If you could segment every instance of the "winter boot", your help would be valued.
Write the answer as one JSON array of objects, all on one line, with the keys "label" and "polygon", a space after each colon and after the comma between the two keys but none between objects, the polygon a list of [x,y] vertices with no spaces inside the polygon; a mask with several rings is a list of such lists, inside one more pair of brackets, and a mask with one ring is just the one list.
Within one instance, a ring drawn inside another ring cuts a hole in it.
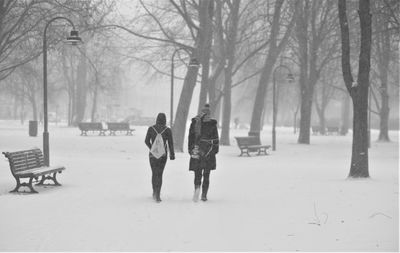
[{"label": "winter boot", "polygon": [[203,183],[201,198],[202,201],[207,201],[207,198],[208,186],[205,186]]},{"label": "winter boot", "polygon": [[155,193],[155,200],[158,204],[159,203],[162,201],[160,197],[160,192],[161,188],[159,187],[157,187]]},{"label": "winter boot", "polygon": [[200,193],[200,186],[197,186],[196,184],[194,193],[193,197],[193,201],[195,202],[198,202]]}]

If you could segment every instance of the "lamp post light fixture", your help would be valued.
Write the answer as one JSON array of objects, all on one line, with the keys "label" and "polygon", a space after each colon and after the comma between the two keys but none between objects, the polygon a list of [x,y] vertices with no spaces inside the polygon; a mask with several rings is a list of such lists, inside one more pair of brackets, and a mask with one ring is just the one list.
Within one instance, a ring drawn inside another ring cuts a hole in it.
[{"label": "lamp post light fixture", "polygon": [[[174,87],[174,60],[175,56],[178,51],[183,49],[184,50],[190,55],[190,54],[186,49],[182,48],[179,48],[175,49],[171,57],[171,80],[170,106],[170,126],[172,130],[173,124],[173,109]],[[200,64],[196,58],[191,58],[189,63],[188,66],[191,67],[199,67],[200,65]]]},{"label": "lamp post light fixture", "polygon": [[66,43],[73,45],[77,45],[82,43],[82,39],[79,37],[79,33],[75,29],[73,22],[69,18],[59,16],[53,18],[47,22],[44,30],[43,39],[43,104],[44,108],[43,113],[44,118],[43,120],[44,124],[43,141],[44,165],[49,166],[50,162],[49,155],[49,143],[48,120],[48,114],[47,83],[47,30],[49,26],[53,21],[61,19],[66,20],[73,28],[69,35],[66,39]]},{"label": "lamp post light fixture", "polygon": [[283,64],[276,66],[273,72],[273,114],[272,133],[272,150],[275,151],[276,149],[276,122],[277,110],[276,91],[276,79],[275,74],[276,76],[276,72],[279,68],[283,68],[285,69],[289,72],[287,76],[287,81],[290,83],[294,82],[294,76],[291,71],[290,68],[285,65],[281,65]]}]

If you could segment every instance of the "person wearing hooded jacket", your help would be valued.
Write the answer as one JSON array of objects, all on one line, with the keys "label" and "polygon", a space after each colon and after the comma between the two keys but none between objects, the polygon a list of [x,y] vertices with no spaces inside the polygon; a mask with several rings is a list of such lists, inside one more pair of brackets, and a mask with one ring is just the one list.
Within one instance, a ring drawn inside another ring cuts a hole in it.
[{"label": "person wearing hooded jacket", "polygon": [[194,185],[195,189],[193,199],[193,201],[197,202],[200,194],[200,187],[202,188],[201,201],[207,201],[207,195],[210,181],[209,179],[211,170],[216,170],[216,155],[219,151],[219,138],[217,124],[216,120],[210,118],[210,109],[208,104],[206,104],[201,111],[201,113],[192,119],[189,131],[188,144],[188,150],[191,157],[190,159],[189,170],[194,172]]},{"label": "person wearing hooded jacket", "polygon": [[152,172],[153,199],[157,202],[161,202],[160,194],[162,183],[162,178],[168,155],[168,149],[166,146],[168,145],[170,153],[169,156],[171,161],[175,159],[172,133],[171,129],[166,126],[166,115],[163,113],[159,113],[156,120],[156,124],[148,128],[147,133],[145,139],[145,143],[150,150],[155,140],[158,133],[160,133],[164,142],[165,148],[165,154],[159,158],[154,157],[150,151],[149,154],[149,159]]}]

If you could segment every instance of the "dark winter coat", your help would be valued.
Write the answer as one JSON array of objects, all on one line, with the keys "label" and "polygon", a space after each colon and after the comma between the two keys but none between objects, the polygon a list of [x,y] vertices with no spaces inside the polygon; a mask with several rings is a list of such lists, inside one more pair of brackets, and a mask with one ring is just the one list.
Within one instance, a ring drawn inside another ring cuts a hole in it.
[{"label": "dark winter coat", "polygon": [[[170,158],[171,160],[175,159],[175,155],[173,143],[172,133],[171,129],[166,126],[166,121],[165,114],[161,113],[157,116],[156,124],[148,128],[147,133],[145,139],[145,143],[149,149],[150,150],[153,143],[157,135],[157,132],[160,133],[165,129],[165,130],[161,135],[164,141],[164,145],[168,145],[169,148],[167,148],[166,149],[166,155],[168,155],[168,149],[169,149],[170,153]],[[152,128],[155,127],[156,131]],[[149,154],[151,156],[152,156],[150,152]]]},{"label": "dark winter coat", "polygon": [[193,171],[199,169],[216,170],[216,159],[215,155],[219,152],[219,138],[217,126],[217,121],[213,119],[209,121],[201,121],[200,135],[196,139],[195,128],[196,122],[196,118],[193,118],[190,127],[189,131],[188,144],[188,148],[189,154],[192,154],[195,145],[199,145],[200,155],[200,159],[192,158],[191,156],[190,161],[189,170]]}]

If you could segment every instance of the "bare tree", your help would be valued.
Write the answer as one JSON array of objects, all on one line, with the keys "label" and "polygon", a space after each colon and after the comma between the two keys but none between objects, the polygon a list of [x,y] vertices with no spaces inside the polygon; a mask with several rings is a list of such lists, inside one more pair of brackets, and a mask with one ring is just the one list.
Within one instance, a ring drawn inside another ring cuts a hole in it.
[{"label": "bare tree", "polygon": [[310,144],[310,128],[312,105],[314,94],[314,88],[321,75],[321,72],[334,57],[337,52],[337,32],[336,28],[337,20],[337,16],[335,12],[334,3],[332,0],[319,1],[315,0],[302,0],[299,5],[299,9],[296,22],[296,37],[298,44],[298,54],[300,69],[300,76],[299,80],[301,99],[301,110],[300,127],[298,143],[305,144]]},{"label": "bare tree", "polygon": [[347,15],[346,0],[338,0],[339,20],[340,21],[342,54],[342,69],[344,81],[347,89],[353,101],[353,132],[352,155],[349,177],[369,177],[368,160],[368,97],[370,66],[371,42],[371,27],[370,0],[359,0],[359,9],[360,27],[361,39],[358,74],[358,80],[354,81],[352,74],[350,62],[350,38],[349,25]]},{"label": "bare tree", "polygon": [[333,98],[338,97],[338,93],[342,89],[336,86],[337,83],[341,84],[337,77],[338,75],[336,65],[331,66],[333,67],[327,67],[321,74],[321,78],[317,83],[315,88],[316,88],[314,95],[314,103],[317,114],[319,118],[320,125],[319,129],[321,134],[325,135],[326,125],[325,112],[330,102]]},{"label": "bare tree", "polygon": [[[223,101],[222,124],[221,139],[220,141],[221,145],[230,145],[230,139],[229,134],[230,130],[231,110],[231,93],[232,85],[233,65],[235,61],[235,49],[238,29],[240,0],[235,1],[228,1],[226,2],[230,11],[228,12],[230,13],[227,28],[225,48],[224,52],[226,64],[224,70]],[[222,25],[222,22],[218,24]],[[219,35],[222,36],[222,34]]]},{"label": "bare tree", "polygon": [[[41,43],[41,26],[50,11],[44,0],[21,1],[17,0],[0,0],[0,80],[5,78],[14,71],[17,67],[26,63],[36,58],[40,55]],[[22,47],[24,50],[20,50]]]},{"label": "bare tree", "polygon": [[[393,48],[393,38],[397,35],[398,39],[398,32],[396,33],[394,29],[395,25],[394,21],[398,21],[396,16],[391,15],[396,11],[396,5],[399,6],[399,2],[384,1],[382,2],[374,2],[374,8],[377,15],[373,15],[373,27],[375,32],[373,38],[373,63],[376,67],[377,72],[375,76],[373,70],[372,75],[372,79],[378,79],[380,84],[378,89],[380,97],[380,104],[377,98],[376,100],[376,106],[380,120],[380,131],[378,139],[380,141],[390,141],[389,134],[389,114],[390,110],[389,105],[389,91],[388,93],[389,85],[389,63],[391,62],[396,63],[392,59],[391,54],[395,54],[396,48]],[[373,92],[372,86],[369,92]],[[375,99],[376,98],[375,93],[373,93]],[[371,105],[370,106],[370,110],[372,110]]]},{"label": "bare tree", "polygon": [[[284,2],[284,0],[277,0],[274,5],[273,17],[272,20],[271,29],[269,35],[269,48],[262,68],[253,108],[250,129],[249,135],[258,134],[260,133],[262,116],[265,106],[265,100],[268,82],[270,78],[272,71],[274,65],[280,53],[285,47],[289,39],[294,23],[295,19],[293,18],[290,20],[283,35],[280,35],[280,31],[281,27],[282,19],[281,15]],[[299,8],[295,8],[295,14],[292,16],[296,16],[296,10]],[[295,4],[298,5],[298,0]]]}]

